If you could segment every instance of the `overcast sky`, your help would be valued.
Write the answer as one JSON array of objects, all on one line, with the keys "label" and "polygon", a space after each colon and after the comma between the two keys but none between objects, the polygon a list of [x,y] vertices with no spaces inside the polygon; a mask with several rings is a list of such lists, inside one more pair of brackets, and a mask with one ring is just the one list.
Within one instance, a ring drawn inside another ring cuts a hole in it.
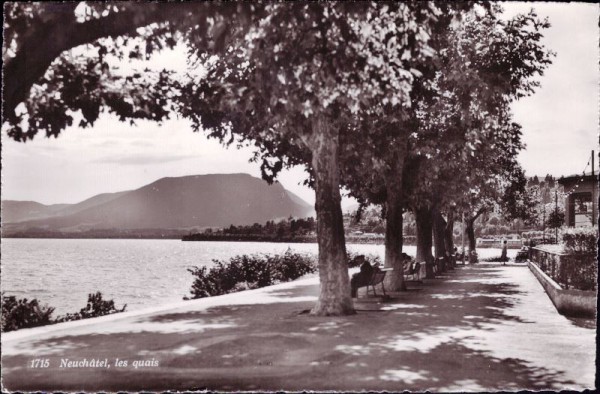
[{"label": "overcast sky", "polygon": [[[40,136],[28,143],[17,143],[2,136],[2,199],[33,200],[46,204],[61,203],[75,203],[99,193],[135,189],[160,178],[211,173],[248,173],[260,178],[259,164],[247,162],[252,153],[250,149],[223,148],[217,141],[207,139],[200,133],[193,133],[186,121],[177,119],[166,122],[161,127],[151,122],[140,122],[134,127],[108,116],[102,116],[95,126],[89,129],[69,128],[57,139]],[[548,17],[553,26],[546,31],[544,43],[557,54],[544,76],[540,79],[542,86],[535,95],[515,103],[513,107],[515,120],[522,125],[526,150],[520,154],[519,159],[529,176],[549,173],[556,176],[580,173],[586,165],[592,149],[598,149],[598,88],[599,84],[598,61],[598,6],[593,4],[505,3],[506,15],[512,15],[535,8],[539,15]],[[302,168],[295,168],[282,174],[280,180],[284,187],[300,196],[309,203],[314,203],[314,192],[298,184],[306,177]],[[185,65],[184,57],[162,56],[154,62],[157,67]],[[345,198],[344,205],[348,206],[352,202]]]}]

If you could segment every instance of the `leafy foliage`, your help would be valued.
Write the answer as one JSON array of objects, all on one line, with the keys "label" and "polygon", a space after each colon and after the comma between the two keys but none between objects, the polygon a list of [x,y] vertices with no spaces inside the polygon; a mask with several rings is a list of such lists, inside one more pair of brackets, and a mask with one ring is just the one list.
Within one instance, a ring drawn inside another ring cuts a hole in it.
[{"label": "leafy foliage", "polygon": [[308,256],[292,252],[288,250],[282,255],[242,255],[231,258],[229,262],[214,260],[215,265],[209,269],[205,266],[187,269],[195,278],[191,291],[192,299],[207,297],[231,293],[248,289],[255,289],[282,282],[291,281],[309,273],[315,272],[316,268],[313,260]]},{"label": "leafy foliage", "polygon": [[103,300],[102,293],[98,292],[97,293],[88,295],[88,299],[86,307],[82,308],[79,312],[58,317],[55,322],[61,322],[70,321],[102,316],[122,312],[127,308],[125,304],[121,309],[117,309],[115,306],[114,300]]},{"label": "leafy foliage", "polygon": [[536,261],[541,269],[565,289],[573,288],[581,290],[594,290],[597,288],[598,266],[598,261],[595,254],[575,252],[575,254],[560,255],[551,253],[539,254]]},{"label": "leafy foliage", "polygon": [[279,235],[302,234],[316,230],[316,223],[315,219],[311,217],[307,218],[301,218],[295,219],[290,217],[286,220],[276,223],[273,221],[268,221],[263,225],[256,223],[250,226],[237,226],[231,225],[231,226],[220,231],[224,234],[275,234]]},{"label": "leafy foliage", "polygon": [[541,269],[549,275],[562,286],[565,288],[575,288],[581,290],[594,290],[597,288],[598,266],[597,254],[598,242],[598,227],[576,227],[565,229],[562,233],[562,243],[564,254],[544,253],[537,259]]},{"label": "leafy foliage", "polygon": [[567,288],[573,288],[581,290],[596,290],[597,286],[598,270],[598,261],[595,255],[570,255],[568,256],[561,256],[558,271],[555,279],[560,283]]},{"label": "leafy foliage", "polygon": [[[133,2],[108,3],[92,2],[42,3],[37,4],[13,2],[4,4],[3,89],[3,120],[8,127],[8,135],[20,142],[30,139],[40,130],[50,136],[56,136],[76,118],[81,118],[80,127],[92,125],[102,111],[114,112],[122,121],[140,119],[159,121],[165,119],[171,110],[172,95],[177,93],[177,80],[167,71],[146,69],[124,72],[128,68],[132,68],[132,61],[147,59],[161,49],[173,49],[184,36],[193,39],[197,46],[210,53],[217,53],[226,48],[230,35],[247,28],[248,14],[259,15],[263,5],[246,3],[154,3],[144,4]],[[129,67],[119,68],[113,66],[127,63]],[[81,45],[87,45],[87,51],[79,50]]]},{"label": "leafy foliage", "polygon": [[565,230],[562,234],[562,241],[565,252],[576,254],[589,254],[594,255],[597,253],[598,243],[598,227],[573,227]]},{"label": "leafy foliage", "polygon": [[508,260],[508,258],[504,258],[501,256],[494,256],[492,257],[483,258],[479,261],[488,262],[507,262]]},{"label": "leafy foliage", "polygon": [[183,88],[181,112],[197,126],[212,130],[210,135],[229,143],[239,140],[250,141],[258,148],[256,159],[261,160],[264,179],[272,180],[285,165],[305,164],[311,167],[310,153],[306,151],[308,139],[316,134],[313,125],[316,120],[325,117],[329,126],[336,130],[347,124],[358,111],[383,111],[382,103],[396,108],[407,102],[413,76],[410,60],[426,51],[427,24],[416,24],[417,20],[427,21],[430,5],[346,3],[303,3],[281,4],[270,3],[267,7],[268,17],[241,39],[237,48],[232,48],[229,56],[213,61],[202,52],[195,54],[196,59],[208,66],[207,76],[198,76]]},{"label": "leafy foliage", "polygon": [[[522,193],[516,156],[522,147],[520,126],[511,121],[510,102],[532,93],[540,84],[535,79],[550,62],[550,54],[540,43],[541,31],[550,25],[532,12],[505,21],[499,17],[501,7],[484,3],[396,2],[194,3],[141,5],[129,3],[39,4],[7,5],[8,50],[3,54],[11,86],[4,88],[10,136],[24,142],[40,130],[54,137],[81,115],[80,127],[92,125],[102,111],[112,112],[122,120],[147,119],[160,122],[174,110],[191,121],[195,131],[203,130],[226,144],[253,145],[264,178],[271,183],[285,166],[305,165],[309,173],[307,183],[316,189],[322,269],[328,267],[342,278],[348,273],[333,261],[345,255],[339,197],[339,179],[361,203],[387,204],[384,210],[396,227],[386,235],[401,233],[402,212],[406,207],[468,211],[471,221],[497,201],[506,189],[511,199],[506,205],[519,214],[527,213],[526,195]],[[166,71],[122,75],[111,69],[108,57],[137,59],[150,56],[157,48],[172,48],[180,37],[187,45],[193,70],[180,80]],[[79,57],[72,49],[91,42],[98,55]],[[38,67],[29,72],[24,62],[29,58]],[[249,286],[271,279],[260,276],[252,279]],[[24,112],[15,112],[16,104],[23,103]],[[197,271],[200,278],[208,277],[210,273]],[[203,287],[218,285],[216,279]],[[35,46],[39,51],[22,52]],[[87,11],[76,13],[79,6]]]},{"label": "leafy foliage", "polygon": [[[450,56],[448,69],[443,73],[443,86],[458,85],[451,93],[456,103],[450,114],[456,114],[464,119],[461,123],[467,128],[463,143],[462,158],[453,169],[463,186],[458,189],[458,201],[475,212],[504,198],[503,206],[515,216],[525,215],[530,203],[523,194],[526,180],[516,161],[516,155],[523,147],[520,126],[512,121],[509,103],[532,93],[539,84],[534,77],[541,74],[550,63],[551,53],[540,43],[541,31],[549,26],[548,21],[539,19],[533,11],[528,14],[518,15],[507,22],[498,17],[500,8],[494,7],[489,13],[472,12],[465,16],[465,20],[455,32],[456,45],[449,46],[454,53]],[[514,204],[509,204],[509,200],[515,200]]]},{"label": "leafy foliage", "polygon": [[410,190],[409,204],[416,208],[425,207],[465,212],[470,248],[475,246],[473,223],[483,213],[498,205],[503,208],[507,218],[529,219],[534,203],[526,188],[526,179],[517,161],[517,154],[524,146],[521,140],[521,127],[512,120],[510,103],[533,92],[538,85],[535,76],[541,75],[550,62],[552,54],[540,44],[541,31],[549,26],[547,21],[539,19],[534,12],[505,21],[499,17],[500,8],[493,6],[485,12],[475,9],[465,14],[461,22],[453,26],[445,37],[444,59],[439,74],[429,82],[429,94],[419,100],[417,122],[419,130],[415,135],[412,165],[417,171],[411,170],[412,181],[405,182]]},{"label": "leafy foliage", "polygon": [[550,213],[548,217],[547,226],[550,228],[559,228],[563,226],[565,222],[565,212],[559,209],[555,209],[550,212]]},{"label": "leafy foliage", "polygon": [[23,328],[29,328],[75,320],[97,317],[125,311],[126,305],[119,309],[115,308],[114,300],[103,300],[101,292],[88,295],[88,302],[86,307],[75,313],[68,313],[64,316],[60,316],[55,319],[51,318],[55,308],[47,306],[41,306],[37,298],[30,301],[26,298],[18,299],[14,296],[6,296],[2,293],[2,332],[12,331]]},{"label": "leafy foliage", "polygon": [[[534,203],[526,188],[526,179],[516,160],[517,154],[524,146],[521,140],[521,127],[512,120],[510,102],[533,93],[538,84],[534,76],[541,75],[550,62],[552,54],[540,44],[541,31],[549,26],[533,12],[506,21],[499,17],[501,10],[496,4],[487,8],[452,5],[444,13],[448,20],[441,19],[431,24],[433,33],[428,44],[435,50],[426,65],[412,64],[422,73],[413,83],[410,108],[395,111],[395,124],[390,116],[381,121],[381,116],[363,115],[355,128],[342,135],[342,179],[351,194],[362,203],[387,204],[391,188],[401,185],[403,209],[434,208],[447,211],[466,211],[467,220],[473,220],[495,205],[501,205],[507,218],[529,219]],[[409,134],[407,141],[389,138],[400,131]],[[379,126],[385,134],[378,135]],[[404,163],[396,164],[402,161],[402,155],[406,155]],[[352,137],[354,131],[359,137]]]},{"label": "leafy foliage", "polygon": [[534,224],[536,220],[536,202],[534,194],[531,189],[526,187],[527,181],[523,171],[520,167],[516,167],[507,178],[509,182],[500,198],[499,205],[502,209],[504,215],[504,219],[509,221],[519,219],[523,220],[527,224]]},{"label": "leafy foliage", "polygon": [[[282,168],[299,164],[306,166],[309,176],[307,183],[315,188],[320,252],[319,267],[330,278],[337,276],[340,287],[326,287],[320,294],[315,313],[324,315],[352,313],[351,299],[342,286],[347,286],[347,271],[344,263],[340,264],[345,252],[339,193],[339,175],[340,137],[362,114],[371,113],[383,117],[409,105],[412,85],[421,72],[413,67],[417,58],[424,64],[433,52],[428,44],[431,23],[440,13],[434,3],[327,3],[267,3],[266,10],[268,17],[261,19],[232,47],[228,56],[214,60],[198,51],[191,60],[207,65],[207,75],[194,78],[182,88],[182,113],[191,120],[196,129],[210,129],[210,135],[227,143],[252,144],[257,148],[255,159],[261,162],[262,177],[271,182]],[[381,128],[378,136],[396,132]],[[361,129],[358,141],[370,134]]]},{"label": "leafy foliage", "polygon": [[11,331],[23,328],[28,328],[46,325],[54,323],[51,316],[55,308],[45,306],[41,306],[37,299],[29,300],[26,298],[18,299],[14,296],[5,296],[3,292],[2,297],[2,305],[1,326],[3,332]]}]

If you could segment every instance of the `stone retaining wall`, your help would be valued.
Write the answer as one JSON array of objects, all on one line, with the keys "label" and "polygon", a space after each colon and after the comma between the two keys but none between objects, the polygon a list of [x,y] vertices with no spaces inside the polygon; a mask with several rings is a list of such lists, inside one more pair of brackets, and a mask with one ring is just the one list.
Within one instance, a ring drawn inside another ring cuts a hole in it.
[{"label": "stone retaining wall", "polygon": [[542,285],[555,306],[559,313],[570,316],[585,316],[594,317],[596,313],[597,296],[596,291],[586,291],[574,289],[563,289],[551,278],[540,269],[536,263],[530,261],[528,264],[530,269]]}]

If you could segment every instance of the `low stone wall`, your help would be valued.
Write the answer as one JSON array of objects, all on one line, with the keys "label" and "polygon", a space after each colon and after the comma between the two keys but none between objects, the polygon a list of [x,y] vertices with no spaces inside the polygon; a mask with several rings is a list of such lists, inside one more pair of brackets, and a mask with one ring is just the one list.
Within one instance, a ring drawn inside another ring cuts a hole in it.
[{"label": "low stone wall", "polygon": [[594,317],[596,313],[597,296],[596,291],[586,291],[574,289],[563,289],[551,278],[540,269],[534,261],[528,263],[530,269],[542,285],[555,306],[559,313],[570,316],[585,316]]},{"label": "low stone wall", "polygon": [[539,268],[563,289],[597,290],[597,285],[598,267],[596,255],[581,253],[576,254],[570,253],[565,253],[562,245],[539,245],[530,251],[530,259],[535,262]]}]

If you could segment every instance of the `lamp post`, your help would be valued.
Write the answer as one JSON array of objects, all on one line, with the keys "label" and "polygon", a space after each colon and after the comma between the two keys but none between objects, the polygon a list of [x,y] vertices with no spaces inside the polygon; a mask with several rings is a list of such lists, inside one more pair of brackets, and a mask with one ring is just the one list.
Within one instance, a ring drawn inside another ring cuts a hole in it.
[{"label": "lamp post", "polygon": [[545,204],[542,197],[543,211],[543,219],[542,228],[543,234],[543,242],[545,245]]}]

